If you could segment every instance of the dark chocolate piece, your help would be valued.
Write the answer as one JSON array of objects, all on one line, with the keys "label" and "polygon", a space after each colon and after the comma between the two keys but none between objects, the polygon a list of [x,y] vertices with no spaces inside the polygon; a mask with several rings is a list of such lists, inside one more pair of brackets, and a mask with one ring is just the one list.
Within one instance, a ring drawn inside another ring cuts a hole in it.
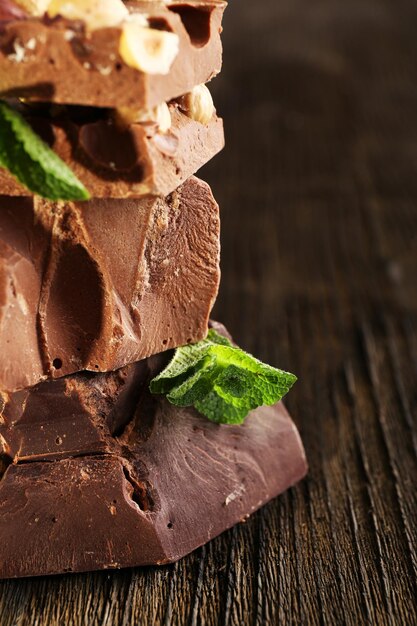
[{"label": "dark chocolate piece", "polygon": [[66,104],[79,104],[101,107],[117,107],[150,108],[161,102],[168,101],[189,91],[196,85],[206,83],[220,71],[222,51],[220,37],[222,16],[226,4],[220,1],[189,0],[184,2],[153,2],[139,1],[129,4],[131,12],[147,14],[151,27],[176,33],[179,38],[179,52],[172,65],[168,74],[146,74],[126,65],[119,53],[120,26],[87,32],[80,22],[73,22],[63,19],[30,18],[23,20],[12,20],[0,23],[0,95],[21,97]]},{"label": "dark chocolate piece", "polygon": [[306,474],[306,460],[298,432],[282,404],[253,410],[243,426],[216,425],[192,410],[175,407],[162,398],[151,395],[148,390],[149,379],[166,363],[166,353],[126,367],[122,371],[103,374],[77,374],[58,381],[47,381],[28,391],[12,394],[4,408],[0,430],[5,471],[0,482],[0,578],[16,577],[166,563],[175,561],[248,516],[265,503],[301,479]]},{"label": "dark chocolate piece", "polygon": [[218,207],[207,184],[193,177],[166,199],[146,198],[141,200],[101,199],[77,203],[54,203],[35,198],[18,198],[0,197],[0,390],[12,391],[30,386],[47,377],[58,377],[81,370],[109,371],[159,352],[203,338],[206,334],[208,318],[217,292],[219,280],[219,222]]},{"label": "dark chocolate piece", "polygon": [[[108,117],[103,114],[96,120],[83,120],[79,112],[69,107],[51,122],[51,118],[31,113],[28,119],[38,133],[68,165],[84,184],[92,197],[142,197],[148,195],[167,196],[224,147],[223,121],[215,115],[207,125],[191,120],[174,104],[170,104],[172,127],[166,134],[157,134],[155,124],[132,124],[127,130],[122,130]],[[0,168],[0,194],[5,195],[30,195],[6,169]]]}]

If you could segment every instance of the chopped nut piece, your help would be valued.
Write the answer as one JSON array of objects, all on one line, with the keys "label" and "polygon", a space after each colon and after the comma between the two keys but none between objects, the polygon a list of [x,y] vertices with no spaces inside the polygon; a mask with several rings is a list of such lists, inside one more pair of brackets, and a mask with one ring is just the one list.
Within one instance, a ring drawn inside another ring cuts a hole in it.
[{"label": "chopped nut piece", "polygon": [[162,134],[165,133],[171,128],[171,114],[168,106],[166,102],[163,102],[156,107],[156,121]]},{"label": "chopped nut piece", "polygon": [[18,6],[27,11],[30,15],[39,16],[45,13],[50,2],[50,0],[15,0],[15,2]]},{"label": "chopped nut piece", "polygon": [[[53,17],[59,15],[72,20],[83,20],[90,29],[96,29],[114,26],[120,23],[130,15],[122,0],[53,0],[45,3],[48,5],[48,16]],[[24,0],[28,2],[34,0]]]},{"label": "chopped nut piece", "polygon": [[213,116],[215,109],[211,94],[208,88],[204,84],[194,87],[192,91],[187,94],[180,99],[180,107],[183,109],[187,116],[194,120],[203,124],[207,124]]},{"label": "chopped nut piece", "polygon": [[126,64],[143,72],[151,74],[168,74],[172,64],[178,53],[179,49],[179,38],[175,33],[143,27],[140,23],[134,21],[125,23],[120,40],[119,49],[120,54]]},{"label": "chopped nut piece", "polygon": [[168,105],[164,102],[153,108],[148,110],[140,109],[137,110],[124,107],[115,110],[115,119],[117,124],[122,127],[126,127],[134,123],[153,122],[157,124],[159,132],[165,133],[170,129],[172,124],[170,111]]},{"label": "chopped nut piece", "polygon": [[165,133],[170,130],[172,122],[171,121],[171,116],[169,108],[166,103],[161,103],[154,109],[156,116],[156,121],[159,127],[160,132]]},{"label": "chopped nut piece", "polygon": [[130,13],[127,17],[125,21],[131,23],[135,23],[145,27],[149,26],[149,24],[148,19],[146,14],[138,13]]}]

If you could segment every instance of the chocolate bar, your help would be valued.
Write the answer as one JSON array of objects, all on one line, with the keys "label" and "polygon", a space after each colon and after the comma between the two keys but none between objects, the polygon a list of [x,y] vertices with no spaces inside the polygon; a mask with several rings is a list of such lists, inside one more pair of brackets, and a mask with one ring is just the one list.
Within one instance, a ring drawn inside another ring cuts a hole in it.
[{"label": "chocolate bar", "polygon": [[149,379],[168,361],[165,353],[107,374],[77,374],[58,380],[44,382],[31,389],[12,394],[4,403],[0,425],[0,439],[3,443],[3,475],[0,481],[0,578],[16,577],[166,563],[175,561],[248,516],[266,502],[300,480],[306,474],[306,460],[298,433],[282,403],[252,411],[243,426],[218,425],[208,421],[192,409],[174,407],[164,399],[151,395],[148,390]]},{"label": "chocolate bar", "polygon": [[119,51],[122,29],[120,25],[88,31],[82,21],[72,21],[58,17],[52,20],[46,17],[21,19],[4,19],[0,24],[0,97],[22,97],[36,100],[68,104],[78,104],[100,107],[126,107],[148,109],[186,93],[196,85],[206,83],[220,71],[222,51],[220,37],[222,17],[226,3],[214,0],[189,0],[184,2],[135,1],[129,4],[131,14],[145,15],[151,28],[177,34],[179,42],[179,51],[167,74],[142,72],[126,64]]},{"label": "chocolate bar", "polygon": [[[153,195],[167,196],[224,147],[223,123],[215,114],[206,125],[191,119],[173,102],[169,107],[172,121],[172,128],[167,133],[160,133],[155,123],[134,123],[122,129],[107,112],[99,109],[82,109],[66,107],[52,118],[47,110],[43,116],[32,107],[25,111],[25,116],[35,130],[68,165],[84,184],[93,197],[132,198]],[[28,191],[5,169],[0,168],[0,190],[3,195],[28,195]]]},{"label": "chocolate bar", "polygon": [[207,184],[193,177],[166,199],[146,198],[141,200],[99,199],[76,203],[54,203],[37,198],[0,196],[0,390],[12,391],[32,385],[48,377],[59,377],[79,370],[108,371],[168,349],[201,339],[206,335],[208,318],[218,289],[219,277],[219,222],[218,207]]}]

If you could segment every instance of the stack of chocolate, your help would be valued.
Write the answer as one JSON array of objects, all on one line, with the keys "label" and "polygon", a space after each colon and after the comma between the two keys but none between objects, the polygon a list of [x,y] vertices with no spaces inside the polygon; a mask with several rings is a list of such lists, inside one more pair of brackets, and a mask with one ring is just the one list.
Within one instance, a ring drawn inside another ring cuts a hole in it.
[{"label": "stack of chocolate", "polygon": [[[0,9],[0,98],[15,109],[76,175],[91,195],[88,201],[47,199],[32,194],[4,167],[0,174],[0,578],[173,562],[244,518],[306,474],[305,458],[297,430],[281,403],[253,410],[243,425],[214,424],[190,407],[180,408],[149,392],[149,381],[169,363],[175,348],[205,339],[219,282],[219,210],[208,185],[193,174],[223,147],[223,126],[215,111],[206,83],[221,70],[221,22],[225,4],[219,0],[151,1],[91,0],[3,0]],[[211,323],[221,335],[228,335],[222,326]]]}]

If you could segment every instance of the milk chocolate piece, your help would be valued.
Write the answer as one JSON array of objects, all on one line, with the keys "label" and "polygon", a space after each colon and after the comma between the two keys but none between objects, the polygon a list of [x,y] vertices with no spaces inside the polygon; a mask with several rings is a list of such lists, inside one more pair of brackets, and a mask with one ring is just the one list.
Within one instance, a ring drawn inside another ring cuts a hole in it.
[{"label": "milk chocolate piece", "polygon": [[219,222],[218,207],[207,184],[193,177],[166,199],[146,198],[142,200],[98,199],[82,203],[53,203],[36,198],[0,197],[0,390],[12,391],[32,385],[47,377],[58,377],[80,370],[108,371],[176,346],[201,339],[206,335],[208,318],[217,293],[219,278]]},{"label": "milk chocolate piece", "polygon": [[0,24],[0,95],[23,97],[44,101],[105,107],[118,107],[149,108],[188,92],[196,85],[207,82],[220,71],[222,50],[220,41],[221,23],[225,3],[220,1],[190,0],[183,2],[136,1],[128,4],[132,13],[145,13],[151,27],[176,33],[179,38],[179,52],[167,75],[143,73],[126,65],[119,53],[120,26],[87,32],[83,23],[57,18],[51,21],[47,18],[11,19]]},{"label": "milk chocolate piece", "polygon": [[306,474],[306,460],[298,432],[282,404],[253,410],[243,426],[216,425],[192,410],[175,407],[162,398],[151,395],[148,390],[149,379],[166,363],[166,353],[126,367],[122,371],[103,374],[77,374],[58,381],[47,381],[30,390],[12,394],[3,411],[3,423],[0,427],[5,471],[0,482],[0,578],[16,577],[166,563],[175,561],[248,516],[265,503],[301,479]]},{"label": "milk chocolate piece", "polygon": [[[38,133],[68,165],[84,184],[92,197],[142,197],[146,195],[167,196],[224,147],[223,121],[215,115],[207,125],[191,120],[173,102],[170,106],[172,122],[172,129],[166,134],[158,134],[156,124],[134,124],[124,130],[117,126],[107,112],[100,110],[66,108],[53,119],[48,115],[35,114],[29,110],[27,118]],[[28,195],[28,191],[5,169],[0,168],[0,193],[4,195]],[[87,119],[95,115],[97,119]]]}]

